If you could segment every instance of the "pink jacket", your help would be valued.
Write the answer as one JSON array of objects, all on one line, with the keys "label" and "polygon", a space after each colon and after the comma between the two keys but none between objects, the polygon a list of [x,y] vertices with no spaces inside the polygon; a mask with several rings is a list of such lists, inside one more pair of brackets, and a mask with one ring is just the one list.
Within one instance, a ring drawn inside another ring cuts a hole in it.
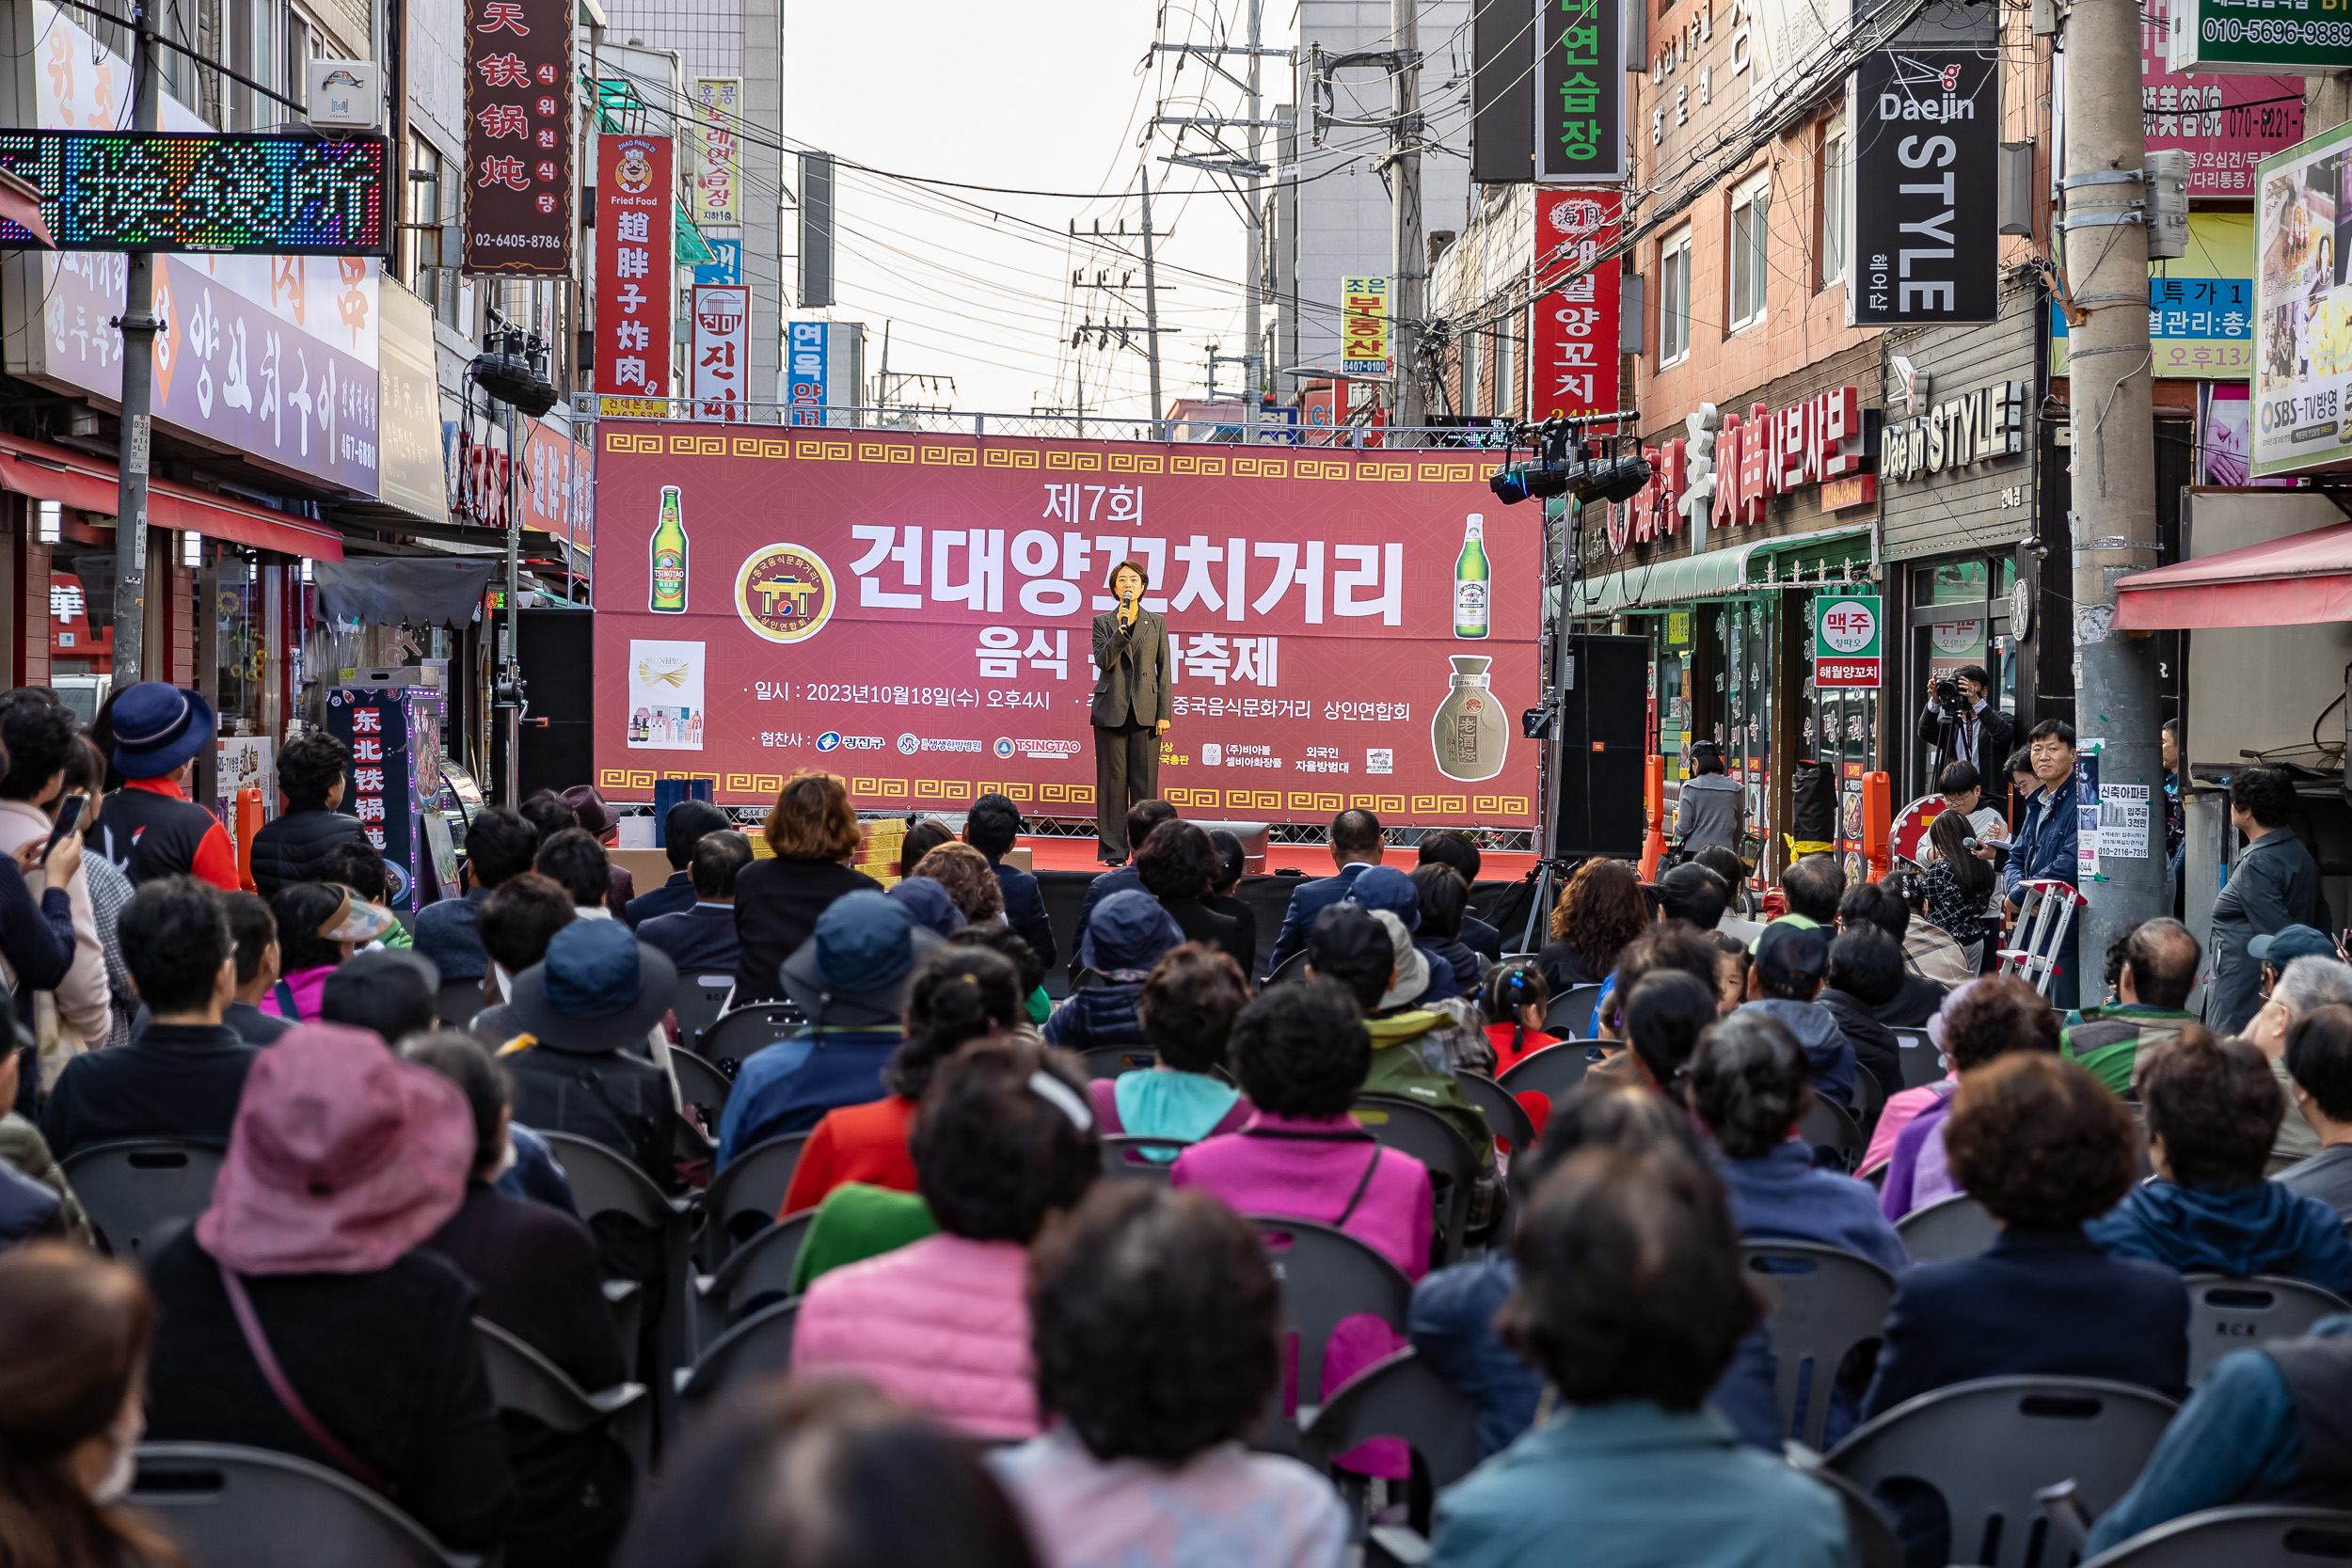
[{"label": "pink jacket", "polygon": [[[1206,1190],[1241,1214],[1301,1218],[1339,1227],[1387,1256],[1410,1280],[1428,1273],[1432,1218],[1432,1183],[1426,1167],[1408,1154],[1381,1147],[1348,1115],[1327,1119],[1287,1117],[1258,1110],[1241,1132],[1208,1138],[1184,1150],[1172,1167],[1171,1185]],[[1368,1183],[1363,1180],[1367,1164],[1378,1160]],[[1341,1217],[1353,1196],[1356,1205],[1342,1226]]]},{"label": "pink jacket", "polygon": [[1015,1243],[975,1241],[942,1233],[869,1259],[829,1271],[809,1287],[796,1321],[792,1362],[795,1374],[838,1374],[866,1382],[896,1402],[931,1414],[968,1433],[990,1438],[1028,1438],[1041,1431],[1031,1373],[1030,1324],[1025,1297],[1027,1249]]}]

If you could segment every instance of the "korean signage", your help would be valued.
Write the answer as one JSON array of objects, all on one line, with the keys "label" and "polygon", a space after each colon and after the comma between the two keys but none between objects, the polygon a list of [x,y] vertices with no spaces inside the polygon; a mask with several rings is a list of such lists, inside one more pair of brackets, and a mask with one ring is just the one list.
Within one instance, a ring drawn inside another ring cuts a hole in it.
[{"label": "korean signage", "polygon": [[[1573,278],[1541,297],[1534,313],[1532,410],[1535,418],[1566,417],[1616,409],[1621,274],[1613,260]],[[1544,190],[1537,193],[1539,272],[1558,274],[1577,265],[1588,265],[1600,248],[1615,241],[1620,230],[1621,193],[1614,191]]]},{"label": "korean signage", "polygon": [[596,372],[605,416],[662,415],[668,409],[652,402],[671,396],[675,212],[672,138],[608,134],[598,138]]},{"label": "korean signage", "polygon": [[476,275],[561,277],[570,271],[573,229],[574,112],[573,24],[569,0],[467,0],[465,11],[467,78],[465,269]]},{"label": "korean signage", "polygon": [[[649,799],[657,777],[711,777],[722,803],[771,802],[785,775],[813,766],[843,775],[858,806],[943,810],[1000,788],[1032,815],[1091,816],[1094,780],[1089,708],[1092,617],[1114,605],[1104,575],[1120,560],[1137,561],[1150,579],[1144,605],[1168,620],[1172,725],[1161,747],[1160,792],[1182,810],[1316,822],[1356,804],[1400,822],[1534,822],[1537,751],[1520,736],[1518,715],[1535,697],[1538,596],[1517,590],[1541,572],[1536,531],[1506,529],[1484,542],[1492,615],[1457,628],[1452,583],[1475,515],[1492,508],[1475,453],[1286,451],[945,436],[830,429],[751,434],[674,423],[603,421],[597,430],[598,522],[609,548],[596,581],[597,783],[610,799]],[[674,587],[657,595],[651,556],[658,542]]]},{"label": "korean signage", "polygon": [[1815,634],[1813,640],[1815,685],[1819,688],[1875,688],[1882,683],[1883,636],[1882,600],[1878,595],[1823,596],[1814,600]]},{"label": "korean signage", "polygon": [[2314,76],[2352,70],[2352,22],[2332,0],[2172,0],[2167,65],[2171,71],[2265,74],[2280,72]]},{"label": "korean signage", "polygon": [[[2189,237],[2183,257],[2150,262],[2149,318],[2154,376],[2205,381],[2250,376],[2254,358],[2253,214],[2247,213],[2198,212],[2188,214]],[[2052,374],[2068,375],[2071,328],[2060,307],[2052,301]]]},{"label": "korean signage", "polygon": [[1389,278],[1382,277],[1353,277],[1343,278],[1343,372],[1351,374],[1385,374],[1390,369]]},{"label": "korean signage", "polygon": [[695,264],[693,271],[694,282],[698,285],[710,284],[732,284],[741,282],[741,240],[706,235],[705,241],[715,258],[712,261]]},{"label": "korean signage", "polygon": [[[1775,410],[1753,403],[1747,416],[1721,415],[1712,453],[1713,491],[1704,504],[1709,528],[1730,528],[1762,524],[1769,497],[1861,475],[1867,462],[1859,388],[1851,386],[1830,389],[1803,402]],[[1612,506],[1607,536],[1612,550],[1679,533],[1684,522],[1703,502],[1690,488],[1693,475],[1688,438],[1676,437],[1644,449],[1654,476],[1629,502]]]},{"label": "korean signage", "polygon": [[1624,7],[1613,0],[1540,0],[1542,53],[1537,71],[1535,178],[1541,183],[1613,183],[1627,178],[1624,123],[1625,58]]},{"label": "korean signage", "polygon": [[700,227],[732,227],[742,223],[739,130],[742,87],[741,77],[698,77],[693,84],[695,112],[701,122],[696,131],[697,166],[691,183],[693,222]]},{"label": "korean signage", "polygon": [[380,283],[380,499],[427,521],[445,522],[449,513],[439,445],[439,404],[432,316],[425,303],[392,279]]},{"label": "korean signage", "polygon": [[2189,150],[2194,158],[2188,187],[2190,197],[2251,197],[2255,168],[2261,157],[2289,148],[2303,137],[2303,79],[2298,76],[2191,76],[2168,71],[2168,0],[2141,0],[2142,99],[2148,149]]},{"label": "korean signage", "polygon": [[1850,185],[1853,243],[1846,297],[1849,325],[1899,325],[1993,322],[1998,315],[1997,165],[1999,131],[1994,51],[1891,51],[1867,55],[1850,82],[1849,124],[1853,126],[1854,167]]},{"label": "korean signage", "polygon": [[1926,475],[1956,470],[2026,451],[2033,388],[2028,381],[2013,380],[1993,384],[1943,401],[1899,423],[1888,423],[1883,431],[1880,473],[1888,482],[1914,480]]},{"label": "korean signage", "polygon": [[794,322],[787,325],[786,377],[791,425],[817,426],[825,424],[829,388],[830,325],[823,322]]},{"label": "korean signage", "polygon": [[[361,134],[340,136],[30,130],[0,132],[0,166],[40,190],[42,216],[58,250],[386,256],[389,255],[389,147],[381,136]],[[0,248],[36,243],[21,227],[0,219]]]},{"label": "korean signage", "polygon": [[2261,162],[2258,171],[2254,262],[2256,354],[2251,473],[2260,478],[2352,458],[2352,422],[2346,420],[2345,395],[2352,379],[2352,284],[2347,284],[2345,241],[2352,236],[2352,204],[2344,199],[2352,180],[2352,124],[2345,124]]},{"label": "korean signage", "polygon": [[746,419],[745,398],[749,339],[749,289],[739,285],[704,285],[692,290],[693,338],[691,361],[691,396],[694,399],[693,419],[739,422]]}]

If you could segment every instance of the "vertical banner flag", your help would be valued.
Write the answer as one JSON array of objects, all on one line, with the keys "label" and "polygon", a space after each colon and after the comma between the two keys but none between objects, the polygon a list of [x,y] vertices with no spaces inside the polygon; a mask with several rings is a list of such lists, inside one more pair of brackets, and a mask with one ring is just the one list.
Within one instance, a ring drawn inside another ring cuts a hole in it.
[{"label": "vertical banner flag", "polygon": [[748,288],[739,285],[704,285],[692,290],[693,342],[691,363],[691,395],[695,401],[693,419],[739,422],[746,419],[745,378],[748,367]]},{"label": "vertical banner flag", "polygon": [[1623,95],[1626,68],[1623,8],[1615,0],[1544,0],[1542,51],[1538,72],[1535,180],[1547,183],[1613,183],[1627,178]]},{"label": "vertical banner flag", "polygon": [[569,0],[469,0],[465,10],[467,79],[465,270],[481,276],[563,277],[572,269],[575,88],[572,14]]},{"label": "vertical banner flag", "polygon": [[1815,681],[1819,688],[1875,688],[1882,684],[1883,659],[1881,597],[1874,595],[1824,596],[1815,600]]},{"label": "vertical banner flag", "polygon": [[[1535,314],[1531,372],[1534,379],[1533,415],[1537,419],[1605,412],[1616,409],[1621,273],[1613,260],[1542,294]],[[1537,270],[1539,278],[1556,278],[1591,261],[1600,248],[1616,241],[1620,229],[1622,195],[1617,191],[1560,189],[1538,192]]]},{"label": "vertical banner flag", "polygon": [[824,426],[829,387],[829,324],[822,322],[792,322],[787,326],[787,400],[790,405],[789,423],[800,426]]},{"label": "vertical banner flag", "polygon": [[1851,189],[1853,244],[1846,295],[1848,325],[1993,323],[1998,315],[1998,104],[1994,53],[1964,50],[1915,51],[1886,50],[1867,56],[1850,82],[1849,122],[1855,150]]},{"label": "vertical banner flag", "polygon": [[1390,371],[1390,279],[1385,277],[1354,277],[1343,278],[1343,369],[1347,374],[1383,375]]},{"label": "vertical banner flag", "polygon": [[675,214],[672,138],[606,134],[598,140],[596,373],[604,415],[662,418],[670,411],[659,401],[671,395]]},{"label": "vertical banner flag", "polygon": [[739,121],[742,83],[741,77],[698,77],[694,83],[696,112],[701,121],[696,137],[699,153],[693,183],[692,219],[698,227],[732,227],[741,224]]}]

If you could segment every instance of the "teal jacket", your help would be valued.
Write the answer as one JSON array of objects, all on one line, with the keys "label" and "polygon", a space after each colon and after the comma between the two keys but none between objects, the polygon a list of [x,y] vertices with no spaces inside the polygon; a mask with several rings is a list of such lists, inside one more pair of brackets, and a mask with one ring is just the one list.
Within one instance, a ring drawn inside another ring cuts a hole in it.
[{"label": "teal jacket", "polygon": [[1742,1446],[1723,1418],[1706,1412],[1676,1413],[1645,1401],[1573,1409],[1531,1431],[1442,1495],[1437,1504],[1431,1568],[1550,1568],[1571,1560],[1581,1568],[1847,1568],[1847,1528],[1837,1495],[1777,1459]]}]

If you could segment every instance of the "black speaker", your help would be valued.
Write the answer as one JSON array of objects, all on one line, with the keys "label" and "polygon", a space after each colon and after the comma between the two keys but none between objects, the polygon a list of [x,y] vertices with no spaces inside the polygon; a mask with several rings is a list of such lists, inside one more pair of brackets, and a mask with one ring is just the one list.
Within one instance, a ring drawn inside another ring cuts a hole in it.
[{"label": "black speaker", "polygon": [[1637,636],[1570,634],[1563,638],[1557,735],[1559,741],[1553,855],[1569,858],[1592,857],[1639,858],[1645,832],[1643,794],[1650,660],[1650,640]]},{"label": "black speaker", "polygon": [[558,790],[596,782],[591,727],[594,690],[593,616],[587,610],[525,609],[518,617],[518,651],[527,704],[520,730],[519,784],[524,798],[544,787]]}]

